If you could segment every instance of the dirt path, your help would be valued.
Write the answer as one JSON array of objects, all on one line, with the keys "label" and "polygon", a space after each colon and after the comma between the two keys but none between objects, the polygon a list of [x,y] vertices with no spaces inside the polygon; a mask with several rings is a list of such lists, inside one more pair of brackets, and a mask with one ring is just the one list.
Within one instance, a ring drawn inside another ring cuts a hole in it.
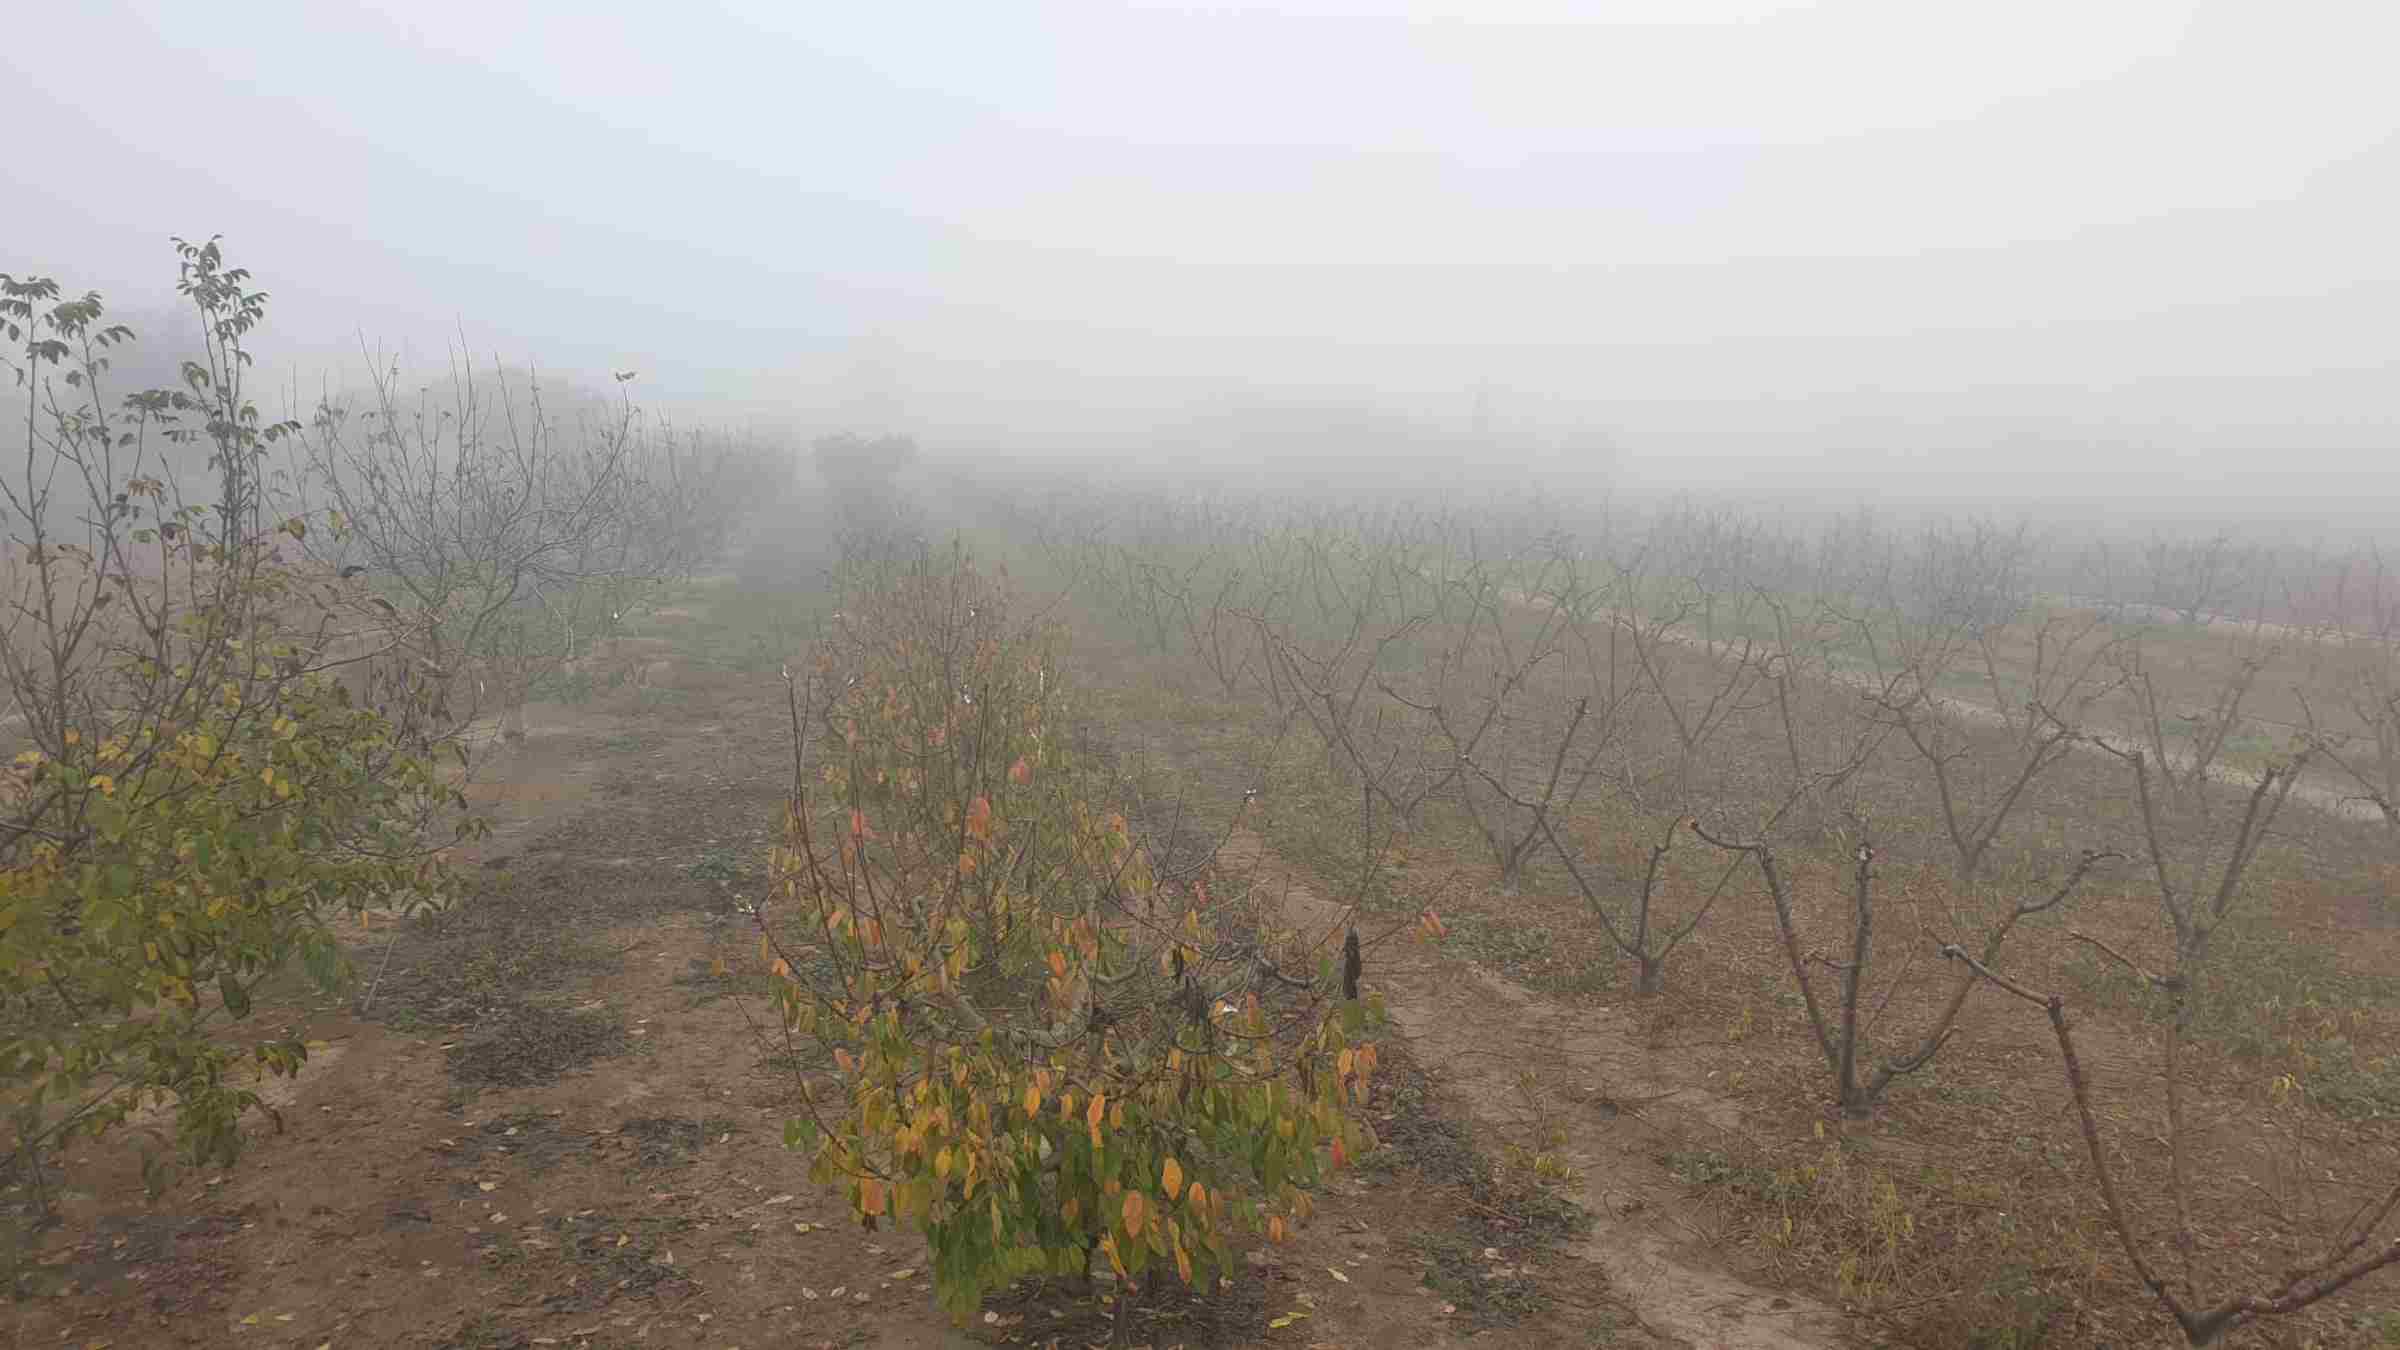
[{"label": "dirt path", "polygon": [[[2327,781],[2303,781],[2293,786],[2292,799],[2338,820],[2373,823],[2384,819],[2378,807],[2355,791],[2347,791],[2320,772],[2313,776]],[[1985,699],[1927,692],[1925,700],[1935,708],[1981,726],[2008,728],[2010,720]],[[1876,673],[1855,665],[1835,665],[1828,668],[1827,677],[1851,691],[1873,695],[1883,690]],[[2222,786],[2244,791],[2257,785],[2257,772],[2222,763],[2210,764],[2205,777]],[[1666,640],[1716,658],[1725,644],[1712,644],[1692,632],[1669,630],[1660,635]],[[2192,753],[2171,748],[2165,752],[2174,770],[2187,773],[2193,759]],[[1539,603],[1538,598],[1511,591],[1505,598],[1512,604],[1530,607]],[[2092,755],[2107,753],[2089,741],[2077,740],[2070,748]],[[2129,743],[2139,740],[2129,728],[2119,728],[2109,734]],[[1622,611],[1603,611],[1624,623],[1636,623],[1639,617]]]},{"label": "dirt path", "polygon": [[[1003,1298],[963,1337],[933,1305],[917,1232],[863,1232],[782,1146],[793,1068],[759,1031],[769,1017],[742,897],[756,893],[790,775],[780,678],[705,655],[722,648],[689,636],[661,686],[579,707],[533,706],[524,742],[495,746],[473,795],[497,828],[457,860],[487,879],[480,895],[436,920],[345,925],[360,981],[345,996],[315,998],[296,982],[260,1002],[259,1026],[298,1026],[313,1048],[302,1075],[267,1085],[285,1127],[254,1119],[247,1156],[229,1172],[182,1176],[154,1201],[143,1198],[136,1139],[118,1134],[67,1158],[60,1224],[40,1235],[28,1301],[13,1306],[0,1345],[509,1349],[537,1346],[856,1347],[887,1349],[1091,1342],[1099,1312],[1035,1292]],[[1453,1288],[1514,1296],[1521,1259],[1504,1233],[1482,1234],[1406,1170],[1359,1168],[1332,1178],[1294,1242],[1258,1252],[1229,1291],[1165,1307],[1152,1328],[1156,1344],[1374,1347],[1643,1345],[1605,1301],[1484,1314]]]},{"label": "dirt path", "polygon": [[495,747],[472,795],[498,828],[457,860],[488,878],[479,896],[434,921],[344,926],[360,979],[347,998],[315,999],[294,983],[257,1020],[302,1026],[313,1052],[301,1076],[267,1085],[285,1128],[257,1118],[243,1163],[226,1173],[183,1177],[154,1203],[143,1200],[134,1138],[116,1136],[69,1159],[61,1225],[45,1235],[33,1283],[39,1298],[17,1306],[5,1345],[396,1347],[489,1350],[540,1345],[866,1346],[913,1350],[949,1344],[949,1325],[931,1304],[917,1236],[863,1234],[781,1147],[791,1077],[763,1059],[738,967],[748,936],[735,899],[755,883],[789,782],[778,679],[691,662],[667,688],[576,707],[534,706],[523,743]]},{"label": "dirt path", "polygon": [[[1578,1251],[1637,1312],[1644,1330],[1695,1350],[1823,1350],[1855,1343],[1840,1313],[1810,1299],[1756,1286],[1725,1269],[1708,1236],[1676,1217],[1690,1205],[1655,1157],[1685,1141],[1707,1141],[1740,1127],[1739,1112],[1662,1050],[1649,1047],[1623,1012],[1561,1008],[1489,972],[1432,955],[1420,946],[1391,943],[1369,965],[1369,985],[1383,993],[1401,1039],[1467,1103],[1481,1125],[1506,1137],[1524,1137],[1533,1111],[1519,1076],[1532,1069],[1539,1094],[1561,1098],[1564,1108],[1542,1114],[1565,1134],[1564,1153],[1582,1178],[1580,1200],[1594,1217],[1593,1229]],[[1266,850],[1260,837],[1244,829],[1232,836],[1220,858],[1224,867],[1281,897],[1285,919],[1296,929],[1338,947],[1344,912]]]}]

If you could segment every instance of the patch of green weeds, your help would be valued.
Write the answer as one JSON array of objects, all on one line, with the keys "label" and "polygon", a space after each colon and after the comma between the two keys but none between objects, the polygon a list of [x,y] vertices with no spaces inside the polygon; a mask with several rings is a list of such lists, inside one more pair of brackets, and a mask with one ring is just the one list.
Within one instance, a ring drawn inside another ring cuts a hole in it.
[{"label": "patch of green weeds", "polygon": [[742,877],[744,869],[737,855],[729,848],[718,847],[709,850],[688,869],[694,879],[730,881]]},{"label": "patch of green weeds", "polygon": [[1739,1162],[1716,1150],[1672,1150],[1660,1159],[1679,1183],[1696,1188],[1723,1188],[1749,1199],[1778,1204],[1798,1204],[1809,1198],[1808,1186],[1764,1167]]},{"label": "patch of green weeds", "polygon": [[2304,1088],[2312,1100],[2341,1119],[2376,1120],[2400,1118],[2400,1056],[2369,1056],[2357,1048],[2347,1037],[2335,1036],[2305,1042],[2301,1049]]},{"label": "patch of green weeds", "polygon": [[[2343,972],[2333,947],[2281,927],[2263,904],[2242,907],[2211,939],[2209,958],[2193,988],[2191,1010],[2195,1036],[2241,1058],[2308,1058],[2314,1044],[2327,1041],[2326,1026],[2342,1023],[2346,1014],[2368,1007],[2400,1005],[2400,976]],[[2128,1011],[2158,1025],[2170,1014],[2169,998],[2117,963],[2080,948],[2065,964],[2065,977],[2093,1006]],[[2336,1049],[2337,1059],[2346,1064],[2352,1057]]]},{"label": "patch of green weeds", "polygon": [[1500,971],[1529,988],[1556,995],[1584,995],[1600,993],[1614,986],[1616,979],[1615,961],[1604,957],[1560,958],[1556,936],[1548,926],[1513,922],[1488,914],[1460,911],[1444,919],[1449,931],[1444,950]]}]

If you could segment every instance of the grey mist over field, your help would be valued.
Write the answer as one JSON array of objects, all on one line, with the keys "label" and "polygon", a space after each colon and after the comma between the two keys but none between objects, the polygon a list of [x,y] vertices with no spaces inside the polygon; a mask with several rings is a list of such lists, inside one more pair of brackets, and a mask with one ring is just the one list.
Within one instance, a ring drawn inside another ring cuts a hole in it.
[{"label": "grey mist over field", "polygon": [[2400,15],[2381,3],[1948,5],[1647,0],[1623,4],[862,6],[93,3],[29,10],[3,54],[18,141],[0,172],[0,266],[97,289],[156,334],[173,271],[167,236],[219,233],[276,299],[265,363],[304,390],[357,379],[360,334],[432,372],[450,343],[589,385],[630,368],[647,403],[807,435],[835,429],[912,434],[931,452],[1225,467],[1316,456],[1327,475],[1399,459],[1806,500],[1967,500],[2147,517],[2241,512],[2300,524],[2379,511],[2400,441],[2400,89],[2387,75]]}]

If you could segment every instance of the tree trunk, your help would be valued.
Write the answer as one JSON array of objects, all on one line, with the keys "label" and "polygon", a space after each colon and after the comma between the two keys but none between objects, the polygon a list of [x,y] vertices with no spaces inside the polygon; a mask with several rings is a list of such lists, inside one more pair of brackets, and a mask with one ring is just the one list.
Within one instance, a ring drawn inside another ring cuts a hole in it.
[{"label": "tree trunk", "polygon": [[1664,956],[1643,955],[1637,958],[1637,994],[1644,996],[1656,995],[1663,992],[1664,978]]}]

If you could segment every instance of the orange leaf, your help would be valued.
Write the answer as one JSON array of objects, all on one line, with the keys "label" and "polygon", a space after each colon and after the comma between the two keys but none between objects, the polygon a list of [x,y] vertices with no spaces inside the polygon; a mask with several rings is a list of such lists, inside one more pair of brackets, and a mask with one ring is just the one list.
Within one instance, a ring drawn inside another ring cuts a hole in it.
[{"label": "orange leaf", "polygon": [[978,840],[988,840],[992,833],[992,808],[987,797],[979,795],[972,801],[966,817],[966,827],[970,836]]},{"label": "orange leaf", "polygon": [[1146,1214],[1146,1199],[1142,1192],[1129,1190],[1125,1194],[1122,1210],[1124,1224],[1128,1234],[1139,1238],[1143,1230]]},{"label": "orange leaf", "polygon": [[1173,1200],[1181,1193],[1183,1179],[1180,1165],[1174,1157],[1170,1156],[1165,1161],[1162,1168],[1162,1191],[1169,1200]]},{"label": "orange leaf", "polygon": [[1341,1138],[1337,1135],[1331,1140],[1331,1156],[1334,1167],[1338,1169],[1347,1165],[1347,1155]]},{"label": "orange leaf", "polygon": [[1049,956],[1049,966],[1054,975],[1063,980],[1066,973],[1066,962],[1062,952],[1053,949]]},{"label": "orange leaf", "polygon": [[1020,786],[1028,784],[1032,776],[1031,766],[1025,758],[1021,756],[1011,765],[1009,776],[1012,782]]},{"label": "orange leaf", "polygon": [[880,1179],[869,1178],[862,1181],[860,1202],[861,1212],[869,1216],[878,1216],[883,1213],[885,1200],[883,1184]]},{"label": "orange leaf", "polygon": [[1096,1133],[1104,1118],[1106,1093],[1094,1094],[1090,1102],[1086,1114],[1088,1126]]},{"label": "orange leaf", "polygon": [[1030,1116],[1038,1113],[1041,1097],[1040,1088],[1034,1083],[1029,1082],[1025,1090],[1023,1103],[1026,1114]]},{"label": "orange leaf", "polygon": [[1268,1228],[1268,1237],[1270,1241],[1279,1244],[1285,1241],[1287,1232],[1283,1219],[1279,1216],[1270,1217]]}]

